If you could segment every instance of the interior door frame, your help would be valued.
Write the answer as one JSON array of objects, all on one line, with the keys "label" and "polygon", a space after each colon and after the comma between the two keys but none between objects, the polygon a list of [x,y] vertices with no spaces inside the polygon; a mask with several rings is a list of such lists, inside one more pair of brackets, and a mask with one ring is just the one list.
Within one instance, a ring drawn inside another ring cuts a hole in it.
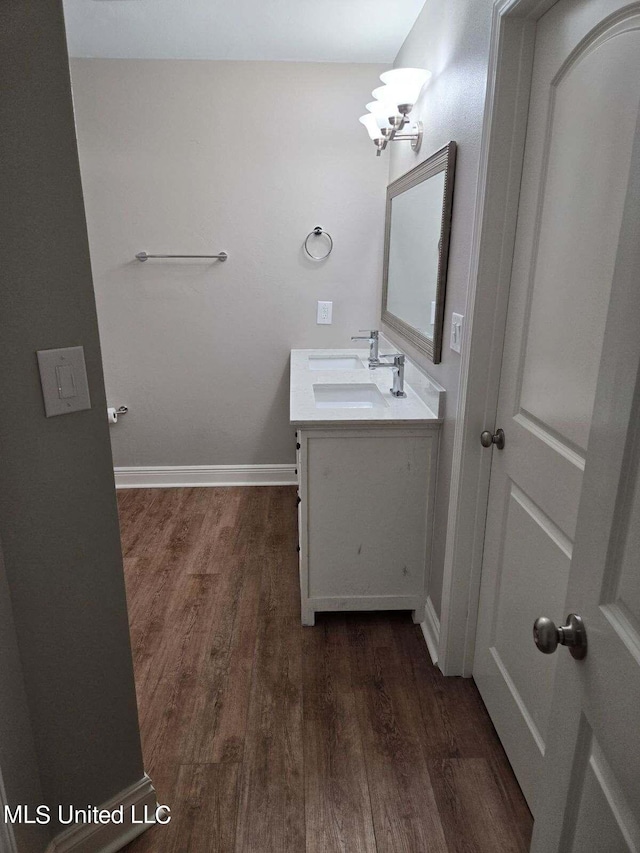
[{"label": "interior door frame", "polygon": [[6,576],[2,544],[0,540],[0,681],[3,687],[0,693],[0,852],[15,853],[46,849],[52,835],[48,825],[35,825],[17,824],[15,828],[4,819],[5,804],[15,809],[18,804],[27,806],[31,813],[37,805],[45,803],[42,793],[40,776],[21,659],[19,642],[13,614],[10,588]]},{"label": "interior door frame", "polygon": [[[19,853],[12,825],[4,819],[5,806],[11,805],[8,799],[3,773],[3,768],[9,780],[18,760],[27,768],[33,782],[38,774],[34,762],[35,754],[24,754],[23,750],[16,751],[14,743],[24,746],[25,736],[31,739],[31,730],[30,721],[23,718],[28,714],[24,691],[18,641],[12,617],[10,593],[6,578],[2,545],[0,540],[0,679],[3,684],[3,694],[0,704],[0,851],[8,853]],[[39,794],[39,775],[36,786]],[[20,793],[26,793],[23,787]]]},{"label": "interior door frame", "polygon": [[18,849],[16,843],[14,834],[11,825],[4,821],[5,805],[8,805],[2,774],[0,768],[0,850],[10,853],[18,853]]},{"label": "interior door frame", "polygon": [[492,452],[481,447],[479,437],[482,430],[495,428],[502,357],[526,133],[537,22],[558,0],[496,0],[493,7],[488,73],[475,210],[459,391],[456,418],[444,568],[441,620],[438,644],[438,664],[445,675],[472,675]]}]

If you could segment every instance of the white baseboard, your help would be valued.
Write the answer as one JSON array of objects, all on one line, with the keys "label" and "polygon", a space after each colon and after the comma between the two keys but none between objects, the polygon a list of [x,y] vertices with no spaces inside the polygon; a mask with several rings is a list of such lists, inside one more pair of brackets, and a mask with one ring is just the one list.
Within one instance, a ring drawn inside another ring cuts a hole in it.
[{"label": "white baseboard", "polygon": [[434,665],[437,663],[438,657],[440,630],[440,622],[434,608],[430,597],[428,597],[425,610],[425,621],[421,622],[421,627],[427,646],[430,656]]},{"label": "white baseboard", "polygon": [[120,850],[153,824],[134,824],[131,819],[131,813],[133,806],[140,820],[146,807],[150,815],[154,815],[157,804],[155,791],[149,777],[145,774],[142,779],[116,796],[110,801],[100,806],[101,809],[112,810],[122,805],[124,809],[124,822],[120,824],[109,823],[105,824],[76,824],[65,830],[55,837],[48,847],[46,853],[113,853]]},{"label": "white baseboard", "polygon": [[135,488],[207,487],[226,486],[275,486],[296,484],[295,464],[251,465],[172,466],[115,467],[114,471],[116,489]]}]

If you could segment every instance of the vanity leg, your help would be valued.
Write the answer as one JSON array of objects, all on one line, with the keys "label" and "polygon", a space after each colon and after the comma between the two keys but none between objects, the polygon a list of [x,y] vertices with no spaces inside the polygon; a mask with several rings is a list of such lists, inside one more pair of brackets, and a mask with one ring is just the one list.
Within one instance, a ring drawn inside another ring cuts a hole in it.
[{"label": "vanity leg", "polygon": [[420,609],[412,610],[412,619],[413,623],[418,624],[422,623],[425,618],[425,613],[424,608]]},{"label": "vanity leg", "polygon": [[315,626],[315,611],[308,607],[303,606],[301,610],[301,621],[303,626]]}]

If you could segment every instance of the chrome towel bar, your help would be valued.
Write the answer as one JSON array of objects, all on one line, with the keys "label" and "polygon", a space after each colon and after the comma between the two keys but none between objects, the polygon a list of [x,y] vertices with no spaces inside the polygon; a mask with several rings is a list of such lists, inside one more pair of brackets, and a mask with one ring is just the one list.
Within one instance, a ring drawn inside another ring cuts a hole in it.
[{"label": "chrome towel bar", "polygon": [[149,259],[216,259],[223,263],[228,258],[228,254],[224,251],[213,255],[181,255],[159,254],[149,254],[143,251],[136,254],[135,258],[141,262],[147,261]]}]

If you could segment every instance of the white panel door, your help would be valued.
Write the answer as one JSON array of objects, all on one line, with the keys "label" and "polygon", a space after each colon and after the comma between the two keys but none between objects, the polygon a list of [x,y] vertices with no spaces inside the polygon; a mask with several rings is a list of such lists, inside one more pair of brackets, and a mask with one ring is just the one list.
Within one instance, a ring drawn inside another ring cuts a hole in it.
[{"label": "white panel door", "polygon": [[538,786],[550,729],[554,679],[558,656],[542,656],[531,641],[531,625],[538,615],[561,614],[566,597],[609,301],[621,230],[640,96],[640,4],[626,5],[618,0],[561,0],[540,19],[537,30],[525,153],[496,427],[505,429],[506,448],[489,450],[493,455],[481,590],[474,676],[534,816],[538,809]]},{"label": "white panel door", "polygon": [[640,125],[639,120],[630,181],[598,381],[566,606],[556,614],[544,614],[553,619],[574,612],[583,618],[587,636],[587,657],[576,662],[562,646],[556,650],[557,670],[532,849],[536,853],[627,853],[640,851]]}]

